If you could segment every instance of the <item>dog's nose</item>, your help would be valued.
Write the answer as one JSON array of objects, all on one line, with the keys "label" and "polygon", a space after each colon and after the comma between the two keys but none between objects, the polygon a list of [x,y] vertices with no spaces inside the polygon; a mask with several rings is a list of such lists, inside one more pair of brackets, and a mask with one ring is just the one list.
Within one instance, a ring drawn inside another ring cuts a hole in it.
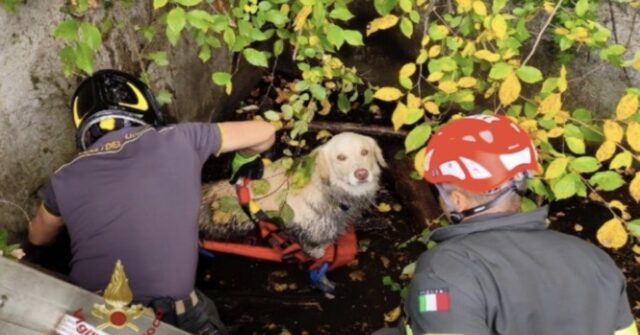
[{"label": "dog's nose", "polygon": [[360,181],[364,181],[368,178],[369,174],[369,171],[366,169],[361,168],[356,170],[355,170],[354,174],[356,178]]}]

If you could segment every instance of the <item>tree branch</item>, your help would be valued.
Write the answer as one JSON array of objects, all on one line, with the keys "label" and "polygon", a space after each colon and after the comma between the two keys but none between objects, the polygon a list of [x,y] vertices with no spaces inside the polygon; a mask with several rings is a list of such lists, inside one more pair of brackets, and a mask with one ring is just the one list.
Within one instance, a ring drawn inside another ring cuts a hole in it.
[{"label": "tree branch", "polygon": [[401,138],[407,137],[408,132],[405,130],[400,130],[396,131],[391,128],[384,126],[365,124],[342,122],[313,121],[309,125],[309,129],[312,130],[317,131],[325,129],[335,133],[342,132],[355,132],[375,136],[383,136]]},{"label": "tree branch", "polygon": [[539,44],[544,33],[559,9],[563,1],[564,0],[559,0],[551,14],[549,16],[545,24],[540,31],[537,36],[533,46],[529,54],[526,58],[522,64],[522,66],[526,65],[533,55]]}]

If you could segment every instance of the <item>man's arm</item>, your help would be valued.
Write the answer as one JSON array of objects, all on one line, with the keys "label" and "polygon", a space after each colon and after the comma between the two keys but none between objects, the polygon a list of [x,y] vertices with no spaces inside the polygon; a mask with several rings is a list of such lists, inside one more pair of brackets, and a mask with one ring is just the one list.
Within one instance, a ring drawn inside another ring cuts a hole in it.
[{"label": "man's arm", "polygon": [[35,245],[45,245],[53,242],[63,226],[63,221],[61,217],[49,213],[43,205],[41,205],[38,210],[35,216],[31,221],[29,225],[29,241]]},{"label": "man's arm", "polygon": [[275,141],[275,127],[268,122],[258,121],[242,121],[240,122],[228,122],[218,123],[221,133],[221,144],[219,149],[219,153],[223,153],[233,151],[238,151],[242,154],[248,156],[257,154],[267,150],[272,146]]}]

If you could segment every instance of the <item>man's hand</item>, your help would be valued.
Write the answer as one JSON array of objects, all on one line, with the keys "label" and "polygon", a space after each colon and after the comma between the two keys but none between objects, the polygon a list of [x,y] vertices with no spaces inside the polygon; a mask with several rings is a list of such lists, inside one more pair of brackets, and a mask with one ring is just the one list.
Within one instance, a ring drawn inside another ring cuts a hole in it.
[{"label": "man's hand", "polygon": [[248,156],[242,153],[236,153],[232,161],[232,174],[230,179],[230,183],[235,184],[240,177],[247,177],[251,179],[261,179],[264,171],[264,166],[261,158],[259,154],[251,155]]}]

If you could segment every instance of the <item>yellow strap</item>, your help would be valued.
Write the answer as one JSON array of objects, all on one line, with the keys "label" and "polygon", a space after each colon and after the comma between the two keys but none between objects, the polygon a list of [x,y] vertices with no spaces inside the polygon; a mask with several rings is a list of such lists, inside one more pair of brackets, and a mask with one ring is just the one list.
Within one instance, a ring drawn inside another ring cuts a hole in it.
[{"label": "yellow strap", "polygon": [[621,330],[616,331],[614,335],[638,335],[638,330],[634,321],[626,328]]}]

